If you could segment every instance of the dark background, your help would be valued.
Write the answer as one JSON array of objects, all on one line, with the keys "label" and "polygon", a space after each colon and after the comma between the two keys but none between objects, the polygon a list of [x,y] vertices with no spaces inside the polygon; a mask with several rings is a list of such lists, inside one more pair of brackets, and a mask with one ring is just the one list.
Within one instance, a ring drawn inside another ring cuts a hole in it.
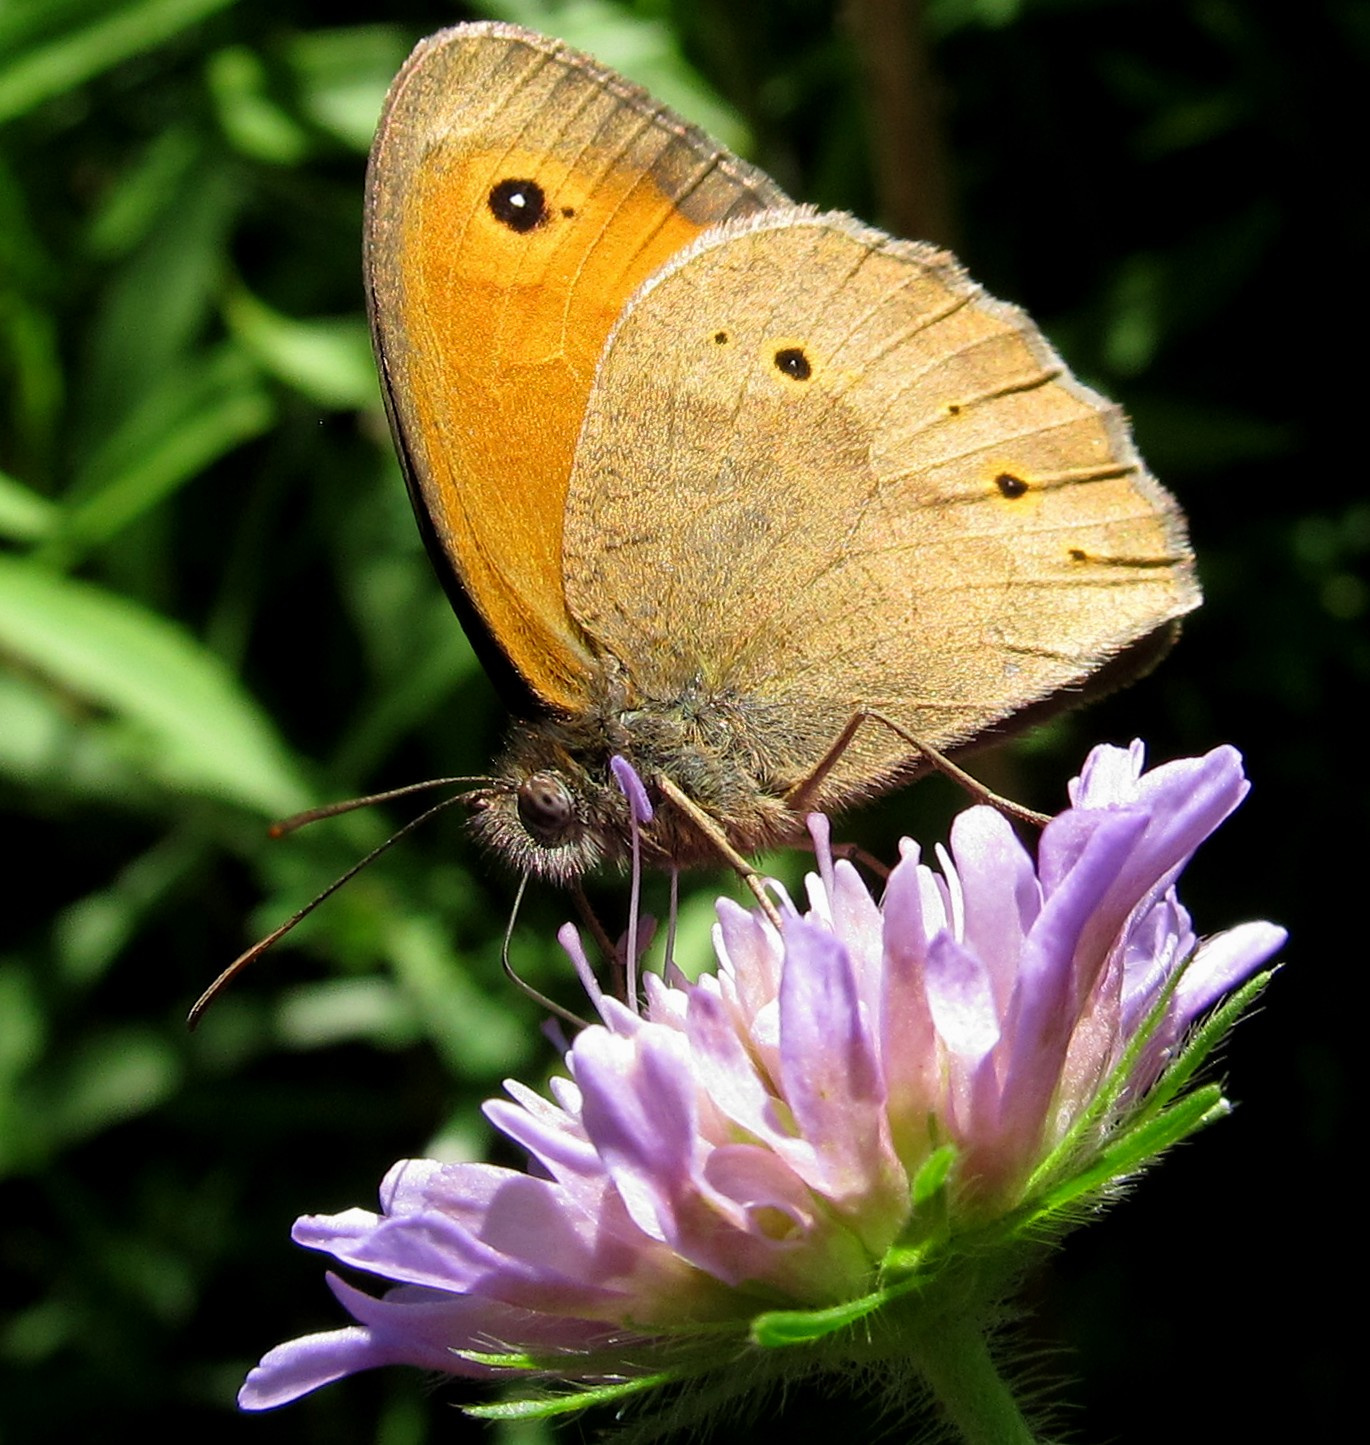
[{"label": "dark background", "polygon": [[[481,1432],[407,1371],[360,1376],[272,1417],[238,1417],[230,1402],[246,1367],[278,1340],[342,1323],[316,1260],[287,1242],[295,1215],[368,1203],[392,1159],[436,1150],[478,1158],[490,1145],[475,1105],[511,1073],[535,1082],[550,1064],[531,1009],[500,982],[496,950],[513,890],[472,853],[454,816],[436,822],[347,887],[186,1034],[184,1009],[215,971],[410,814],[357,815],[268,844],[263,821],[317,800],[486,766],[500,713],[427,569],[384,431],[360,308],[359,232],[363,155],[385,85],[417,37],[470,14],[455,6],[283,0],[32,0],[0,11],[0,787],[8,813],[0,990],[0,1438],[139,1440],[155,1428],[213,1441],[425,1442]],[[1287,968],[1222,1056],[1235,1114],[1172,1157],[1104,1220],[1074,1235],[1030,1283],[1028,1341],[1069,1384],[1067,1429],[1083,1442],[1336,1437],[1346,1402],[1345,1275],[1350,1037],[1362,1018],[1344,990],[1363,961],[1352,931],[1368,785],[1355,739],[1365,675],[1370,508],[1360,453],[1366,354],[1364,112],[1370,9],[1351,0],[1283,6],[1224,0],[936,0],[923,6],[645,2],[507,6],[502,13],[594,49],[745,149],[797,197],[954,243],[977,279],[1030,309],[1082,375],[1127,405],[1143,454],[1188,510],[1208,601],[1161,670],[1132,689],[1027,739],[985,770],[1024,801],[1052,809],[1091,743],[1145,737],[1155,760],[1232,741],[1246,754],[1254,794],[1187,875],[1183,894],[1202,932],[1263,915],[1291,928]],[[846,825],[877,851],[903,830],[934,842],[959,799],[932,781]],[[790,1439],[876,1436],[881,1424],[861,1400],[812,1398],[777,1416]],[[551,936],[566,902],[548,894],[532,900],[517,937],[521,969],[546,988],[568,988]],[[686,910],[686,948],[703,948],[708,880]]]}]

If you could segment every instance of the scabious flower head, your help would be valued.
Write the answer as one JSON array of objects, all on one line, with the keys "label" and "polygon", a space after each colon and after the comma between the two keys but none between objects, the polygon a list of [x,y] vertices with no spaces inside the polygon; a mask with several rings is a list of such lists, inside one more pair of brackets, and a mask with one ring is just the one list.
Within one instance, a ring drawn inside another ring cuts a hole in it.
[{"label": "scabious flower head", "polygon": [[[985,1316],[1031,1240],[1078,1221],[1081,1205],[1147,1159],[1125,1147],[1131,1125],[1145,1117],[1151,1152],[1222,1110],[1216,1087],[1181,1094],[1197,1060],[1184,1046],[1196,1020],[1275,952],[1284,934],[1269,924],[1251,923],[1199,941],[1172,885],[1190,856],[1247,792],[1238,754],[1227,748],[1143,772],[1141,747],[1095,749],[1031,858],[1001,814],[980,805],[960,814],[936,869],[907,841],[878,906],[853,867],[832,857],[818,822],[819,873],[808,878],[806,909],[782,900],[782,925],[722,900],[714,935],[719,967],[695,981],[647,976],[642,1010],[598,993],[572,935],[566,935],[602,1020],[578,1033],[548,1099],[515,1082],[485,1112],[529,1156],[528,1173],[477,1163],[400,1162],[383,1182],[380,1213],[360,1209],[298,1220],[294,1240],[394,1284],[380,1299],[330,1276],[331,1288],[357,1323],[277,1347],[251,1372],[239,1398],[245,1409],[270,1409],[358,1369],[403,1362],[466,1377],[537,1376],[591,1385],[587,1399],[653,1379],[731,1368],[745,1352],[842,1359],[909,1354],[920,1309],[954,1276],[964,1306]],[[967,1260],[983,1294],[965,1288]]]}]

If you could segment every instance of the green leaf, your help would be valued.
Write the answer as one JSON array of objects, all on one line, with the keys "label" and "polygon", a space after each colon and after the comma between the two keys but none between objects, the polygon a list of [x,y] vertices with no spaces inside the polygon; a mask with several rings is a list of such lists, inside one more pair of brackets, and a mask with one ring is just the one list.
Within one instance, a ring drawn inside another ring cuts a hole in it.
[{"label": "green leaf", "polygon": [[240,154],[269,165],[295,166],[305,159],[311,149],[310,134],[272,97],[266,66],[257,54],[245,46],[229,46],[213,54],[206,69],[209,88],[217,107],[220,124],[229,141]]},{"label": "green leaf", "polygon": [[131,57],[146,52],[217,11],[228,7],[234,0],[102,0],[31,0],[26,4],[12,4],[0,11],[0,123],[22,114],[52,97],[62,94]]},{"label": "green leaf", "polygon": [[6,474],[0,471],[0,535],[15,541],[33,541],[48,535],[54,527],[60,515],[60,509],[52,502]]},{"label": "green leaf", "polygon": [[187,124],[168,126],[133,156],[92,217],[84,239],[90,254],[105,261],[124,256],[145,239],[166,212],[170,198],[182,198],[197,166],[206,164],[204,139]]},{"label": "green leaf", "polygon": [[0,1019],[4,1020],[0,1033],[0,1098],[6,1094],[8,1086],[35,1064],[42,1054],[49,1035],[40,992],[36,987],[33,972],[15,961],[0,962]]},{"label": "green leaf", "polygon": [[7,464],[26,471],[30,457],[46,458],[58,426],[65,393],[61,337],[51,298],[58,272],[32,228],[24,198],[0,156],[0,435]]},{"label": "green leaf", "polygon": [[298,1049],[329,1047],[362,1039],[380,1047],[406,1047],[421,1035],[420,1018],[391,979],[380,976],[357,978],[331,979],[295,988],[283,995],[276,1010],[276,1038],[286,1046]]},{"label": "green leaf", "polygon": [[92,714],[88,708],[73,707],[71,697],[31,671],[0,672],[0,769],[18,784],[53,803],[67,798],[133,808],[146,802],[148,778],[138,759],[129,755],[126,723]]},{"label": "green leaf", "polygon": [[[106,1030],[80,1041],[73,1050],[49,1061],[44,1078],[26,1091],[26,1103],[36,1126],[27,1143],[49,1153],[155,1108],[173,1093],[183,1074],[179,1058],[167,1040],[150,1027],[140,1025]],[[24,1162],[13,1158],[0,1161],[0,1168]]]},{"label": "green leaf", "polygon": [[67,508],[62,526],[42,557],[68,565],[90,550],[105,543],[226,454],[269,429],[275,414],[274,402],[253,362],[237,347],[228,344],[207,356],[191,359],[153,388],[89,463],[72,488],[80,500]]},{"label": "green leaf", "polygon": [[34,668],[59,685],[137,725],[143,740],[143,763],[149,774],[178,787],[225,800],[274,817],[306,807],[311,798],[295,765],[266,717],[217,656],[206,651],[186,631],[127,600],[91,585],[61,577],[31,563],[0,557],[0,650]]},{"label": "green leaf", "polygon": [[150,394],[171,383],[190,366],[217,318],[233,224],[245,200],[240,173],[194,135],[192,166],[160,199],[160,207],[144,218],[146,234],[111,273],[85,326],[84,364],[73,376],[70,450],[81,473],[89,469],[91,454],[98,452],[137,415],[155,423],[157,414]]},{"label": "green leaf", "polygon": [[387,953],[397,978],[407,992],[433,1043],[441,1050],[448,1067],[457,1077],[488,1075],[513,1068],[529,1056],[531,1039],[518,1017],[511,1015],[503,1001],[492,999],[480,991],[453,952],[446,927],[433,915],[391,914],[385,929]]},{"label": "green leaf", "polygon": [[409,53],[412,37],[396,27],[375,25],[318,31],[292,39],[286,54],[298,80],[300,111],[318,127],[361,155],[368,152],[388,87]]},{"label": "green leaf", "polygon": [[53,921],[53,939],[64,976],[84,988],[104,974],[133,938],[149,914],[200,861],[204,846],[186,838],[181,831],[174,831],[122,868],[110,886],[90,893],[64,908]]},{"label": "green leaf", "polygon": [[240,286],[232,291],[225,304],[225,317],[235,336],[266,370],[292,389],[323,406],[335,409],[361,409],[379,406],[380,400],[369,330],[362,317],[350,317],[301,321],[281,315]]}]

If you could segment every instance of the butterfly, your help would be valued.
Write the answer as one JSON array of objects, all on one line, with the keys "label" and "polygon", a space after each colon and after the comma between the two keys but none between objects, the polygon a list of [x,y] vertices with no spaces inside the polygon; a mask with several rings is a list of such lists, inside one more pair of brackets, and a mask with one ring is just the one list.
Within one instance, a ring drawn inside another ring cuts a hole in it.
[{"label": "butterfly", "polygon": [[1027,724],[1138,675],[1157,661],[1200,596],[1181,511],[1140,462],[1121,411],[1074,378],[1024,312],[988,297],[945,251],[791,203],[773,182],[617,74],[564,44],[509,25],[481,22],[423,40],[392,85],[371,155],[367,179],[365,269],[375,349],[394,438],[426,545],[473,643],[515,719],[490,779],[468,797],[478,838],[521,873],[566,883],[627,855],[632,819],[610,761],[627,759],[655,805],[642,847],[657,864],[684,867],[795,839],[808,809],[839,810],[926,771],[927,758]]}]

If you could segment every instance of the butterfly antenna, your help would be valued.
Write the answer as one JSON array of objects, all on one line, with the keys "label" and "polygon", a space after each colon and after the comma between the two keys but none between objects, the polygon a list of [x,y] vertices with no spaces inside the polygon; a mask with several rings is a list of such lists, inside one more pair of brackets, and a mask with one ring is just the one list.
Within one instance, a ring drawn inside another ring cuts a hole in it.
[{"label": "butterfly antenna", "polygon": [[335,802],[308,809],[271,824],[268,831],[270,837],[279,838],[316,821],[341,815],[361,808],[384,803],[435,787],[489,784],[494,780],[484,777],[451,777],[432,779],[365,796]]},{"label": "butterfly antenna", "polygon": [[[194,1031],[208,1007],[239,974],[362,870],[402,839],[440,812],[461,801],[466,794],[444,799],[405,824],[349,868],[276,929],[241,954],[223,970],[195,1002],[187,1016],[188,1027]],[[394,795],[401,795],[432,784],[422,784],[396,790]],[[346,811],[347,807],[338,807],[335,811]],[[352,807],[368,800],[357,800]],[[377,801],[388,795],[376,795]]]},{"label": "butterfly antenna", "polygon": [[520,990],[538,1005],[576,1028],[588,1028],[588,1022],[556,1003],[526,981],[514,970],[510,957],[510,950],[513,933],[529,879],[529,874],[525,873],[521,879],[506,928],[501,949],[501,965],[506,977]]}]

